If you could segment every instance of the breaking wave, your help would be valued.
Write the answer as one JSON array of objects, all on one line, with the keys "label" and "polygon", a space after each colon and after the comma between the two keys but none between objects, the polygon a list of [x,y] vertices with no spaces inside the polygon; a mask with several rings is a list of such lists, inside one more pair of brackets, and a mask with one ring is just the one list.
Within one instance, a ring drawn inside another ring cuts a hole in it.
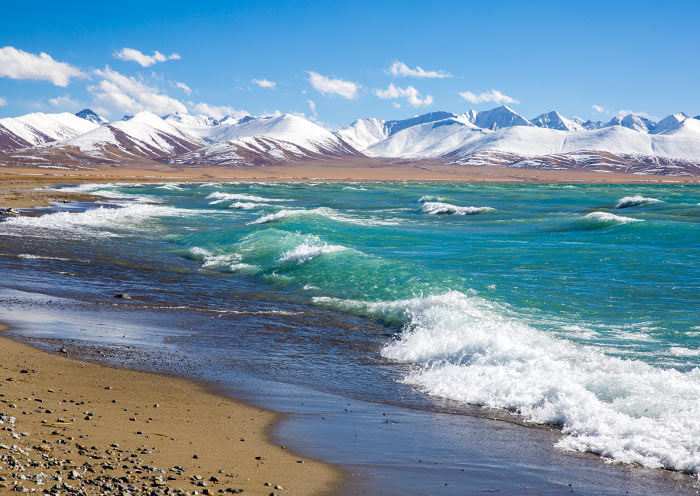
[{"label": "breaking wave", "polygon": [[325,254],[334,253],[347,250],[347,247],[339,245],[331,245],[321,242],[317,236],[311,236],[303,241],[303,243],[285,252],[279,260],[280,263],[290,263],[303,264],[321,255]]},{"label": "breaking wave", "polygon": [[477,207],[471,206],[461,207],[447,203],[437,202],[425,202],[421,208],[422,212],[432,215],[473,215],[496,210],[490,207]]},{"label": "breaking wave", "polygon": [[[0,226],[8,227],[31,228],[40,230],[61,231],[76,231],[80,232],[90,228],[104,228],[124,230],[137,230],[147,221],[155,217],[180,216],[189,214],[194,212],[167,206],[135,203],[130,203],[118,208],[99,207],[79,212],[70,212],[62,211],[35,217],[22,216],[9,218],[4,222]],[[100,234],[110,235],[107,231]]]},{"label": "breaking wave", "polygon": [[630,217],[621,216],[606,212],[596,211],[597,212],[592,212],[583,217],[584,226],[590,228],[608,227],[609,226],[620,225],[635,222],[641,222],[644,220]]},{"label": "breaking wave", "polygon": [[579,345],[548,335],[486,300],[451,291],[440,295],[386,302],[368,302],[319,297],[313,299],[319,304],[392,322],[403,321],[404,329],[399,338],[383,347],[382,354],[385,358],[415,366],[403,381],[432,395],[465,403],[503,409],[517,413],[530,423],[560,426],[564,436],[557,444],[559,448],[592,452],[617,461],[698,474],[700,470],[700,425],[697,421],[697,399],[700,395],[700,369],[696,368],[688,372],[658,368],[640,361],[610,357],[595,347]]},{"label": "breaking wave", "polygon": [[635,195],[621,198],[616,205],[615,208],[620,209],[632,207],[642,205],[644,204],[659,203],[663,201],[654,198],[644,197],[640,195]]},{"label": "breaking wave", "polygon": [[274,199],[261,197],[252,195],[233,193],[213,192],[205,198],[215,200],[210,202],[210,204],[218,204],[227,201],[260,202],[286,202],[292,200],[282,199]]},{"label": "breaking wave", "polygon": [[373,218],[363,218],[350,216],[341,214],[335,210],[327,207],[320,207],[312,209],[285,209],[265,215],[248,223],[249,225],[269,223],[280,221],[284,219],[308,216],[320,216],[334,221],[362,225],[395,225],[396,221]]}]

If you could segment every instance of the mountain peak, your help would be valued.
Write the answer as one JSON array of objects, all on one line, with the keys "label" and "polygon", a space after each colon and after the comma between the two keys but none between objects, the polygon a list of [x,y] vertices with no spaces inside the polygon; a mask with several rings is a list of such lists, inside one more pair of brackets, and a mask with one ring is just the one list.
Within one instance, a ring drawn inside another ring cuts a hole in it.
[{"label": "mountain peak", "polygon": [[552,129],[566,131],[577,131],[583,129],[583,123],[579,118],[580,123],[573,119],[568,119],[564,117],[556,111],[550,111],[535,118],[531,121],[535,126]]},{"label": "mountain peak", "polygon": [[[472,123],[481,128],[495,130],[506,127],[521,126],[533,126],[532,123],[506,105],[502,105],[493,109],[474,113],[473,110],[466,115]],[[473,120],[470,119],[473,115]]]},{"label": "mountain peak", "polygon": [[94,123],[101,126],[108,123],[108,120],[99,115],[90,109],[87,108],[80,111],[75,114],[76,116]]}]

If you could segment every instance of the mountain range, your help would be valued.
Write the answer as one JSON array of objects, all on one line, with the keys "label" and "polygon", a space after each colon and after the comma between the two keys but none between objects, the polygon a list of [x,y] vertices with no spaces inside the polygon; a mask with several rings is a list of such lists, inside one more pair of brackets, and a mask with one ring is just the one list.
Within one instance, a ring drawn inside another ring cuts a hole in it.
[{"label": "mountain range", "polygon": [[466,112],[462,114],[438,111],[402,120],[360,119],[335,133],[301,116],[288,114],[270,116],[217,119],[209,116],[178,113],[161,116],[144,111],[111,123],[88,108],[76,113],[33,113],[17,117],[0,119],[0,165],[37,165],[45,167],[72,167],[140,161],[156,161],[182,165],[252,166],[317,160],[371,157],[393,161],[432,161],[468,165],[496,165],[509,167],[574,168],[674,175],[700,174],[700,116],[694,118],[684,113],[672,114],[656,122],[643,115],[630,113],[605,122],[568,118],[553,110],[528,120],[506,105],[489,110]]}]

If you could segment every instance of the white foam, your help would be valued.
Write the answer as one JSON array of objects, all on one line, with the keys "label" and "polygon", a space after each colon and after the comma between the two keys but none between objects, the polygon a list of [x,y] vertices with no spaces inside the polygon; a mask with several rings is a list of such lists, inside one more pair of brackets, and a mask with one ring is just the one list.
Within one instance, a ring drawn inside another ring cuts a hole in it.
[{"label": "white foam", "polygon": [[418,201],[418,202],[422,203],[429,202],[440,202],[444,201],[444,198],[433,195],[425,195],[421,197],[420,197]]},{"label": "white foam", "polygon": [[[134,203],[118,208],[109,208],[101,207],[90,209],[80,212],[57,212],[35,217],[22,216],[9,218],[0,225],[12,228],[29,228],[43,230],[79,231],[84,233],[85,229],[113,228],[127,230],[136,230],[146,221],[155,217],[177,216],[186,215],[189,211],[166,206]],[[109,235],[108,231],[101,234]]]},{"label": "white foam", "polygon": [[242,194],[237,194],[218,192],[214,192],[205,197],[208,199],[212,199],[215,200],[209,203],[212,204],[220,203],[224,201],[233,201],[256,202],[283,202],[292,201],[285,199],[274,199],[261,197],[252,195]]},{"label": "white foam", "polygon": [[397,220],[388,219],[366,218],[353,217],[341,214],[331,208],[325,207],[320,207],[313,209],[284,209],[273,213],[267,214],[255,220],[248,223],[250,225],[276,222],[286,218],[291,218],[303,216],[311,216],[315,215],[324,217],[335,221],[363,225],[397,225]]},{"label": "white foam", "polygon": [[321,255],[325,254],[334,253],[347,250],[347,247],[339,245],[331,245],[321,242],[317,236],[311,236],[305,239],[303,243],[285,252],[279,260],[280,263],[286,263],[290,262],[298,264],[303,264]]},{"label": "white foam", "polygon": [[698,399],[700,395],[700,369],[696,368],[688,372],[655,367],[638,360],[622,359],[606,355],[600,348],[575,344],[540,331],[488,301],[454,291],[439,295],[391,302],[365,302],[315,298],[314,302],[385,319],[400,319],[407,323],[399,339],[386,345],[381,353],[386,358],[416,366],[403,380],[433,395],[466,403],[510,410],[518,413],[531,423],[560,425],[565,436],[556,444],[559,448],[593,452],[620,462],[630,462],[698,474],[700,470],[700,424],[698,420]]},{"label": "white foam", "polygon": [[243,202],[235,202],[228,206],[230,208],[235,209],[248,210],[270,206],[270,204],[266,203]]},{"label": "white foam", "polygon": [[663,201],[654,198],[644,197],[640,195],[635,195],[621,198],[616,205],[615,208],[619,209],[637,206],[645,204],[658,203]]},{"label": "white foam", "polygon": [[632,222],[640,222],[644,220],[630,217],[619,216],[608,212],[596,211],[597,212],[592,212],[586,215],[584,219],[596,222],[611,224],[624,224]]},{"label": "white foam", "polygon": [[421,210],[425,213],[432,215],[474,215],[490,211],[496,210],[490,207],[458,206],[447,203],[439,202],[424,202]]},{"label": "white foam", "polygon": [[258,268],[257,266],[241,262],[242,256],[237,253],[230,253],[216,254],[206,249],[199,247],[191,247],[190,252],[191,256],[197,260],[202,261],[202,268],[225,268],[233,272],[257,272]]}]

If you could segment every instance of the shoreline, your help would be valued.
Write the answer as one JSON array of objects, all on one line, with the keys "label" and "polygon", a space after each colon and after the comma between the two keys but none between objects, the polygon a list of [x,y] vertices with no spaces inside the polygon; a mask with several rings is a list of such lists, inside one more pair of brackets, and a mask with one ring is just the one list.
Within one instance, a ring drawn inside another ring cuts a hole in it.
[{"label": "shoreline", "polygon": [[280,166],[264,166],[245,168],[174,166],[163,164],[132,164],[116,167],[96,167],[89,169],[58,170],[33,167],[0,166],[0,206],[7,208],[26,208],[49,205],[53,202],[93,201],[99,197],[82,193],[73,193],[50,191],[32,191],[36,188],[61,184],[109,183],[114,182],[261,182],[415,182],[440,183],[554,184],[700,184],[700,176],[658,176],[611,172],[594,172],[574,170],[515,169],[493,166],[462,166],[440,163],[390,163],[368,159],[367,163],[319,162]]},{"label": "shoreline", "polygon": [[[63,484],[92,493],[129,486],[134,494],[156,492],[163,495],[166,488],[181,494],[206,494],[244,492],[254,494],[332,494],[344,477],[336,467],[296,455],[271,441],[270,432],[281,418],[280,414],[246,404],[217,393],[212,387],[195,381],[146,372],[113,367],[54,354],[13,339],[4,334],[9,328],[0,323],[0,370],[3,375],[0,385],[0,410],[5,416],[5,426],[12,430],[0,431],[0,454],[12,456],[17,462],[0,462],[0,494],[17,486],[40,489],[57,484],[69,491]],[[27,469],[20,472],[17,463]]]}]

